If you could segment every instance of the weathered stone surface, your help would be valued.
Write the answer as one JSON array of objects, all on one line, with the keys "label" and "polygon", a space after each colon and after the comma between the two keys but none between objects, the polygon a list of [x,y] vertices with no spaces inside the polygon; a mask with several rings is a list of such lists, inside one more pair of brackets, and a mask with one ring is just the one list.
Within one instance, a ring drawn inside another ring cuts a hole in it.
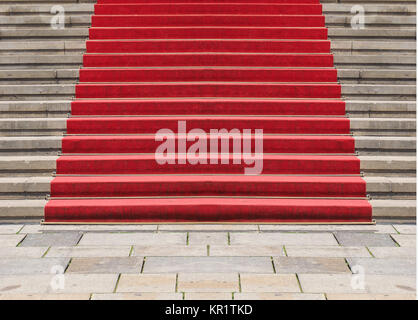
[{"label": "weathered stone surface", "polygon": [[228,243],[228,234],[224,232],[210,232],[212,233],[204,232],[192,232],[190,233],[189,234],[189,245],[206,245],[210,244],[215,245],[227,245]]},{"label": "weathered stone surface", "polygon": [[368,249],[370,250],[374,257],[379,258],[412,258],[416,256],[416,248],[414,247],[369,247]]},{"label": "weathered stone surface", "polygon": [[72,247],[51,247],[49,251],[47,252],[46,257],[71,257],[75,258],[92,257],[128,257],[131,250],[131,246],[118,246],[110,247],[112,246],[102,247],[95,247],[77,246]]},{"label": "weathered stone surface", "polygon": [[141,245],[133,247],[132,256],[208,256],[207,252],[208,250],[206,245],[194,245],[190,246],[182,245],[184,246],[177,245],[169,246],[165,245],[163,246],[157,244],[144,246]]},{"label": "weathered stone surface", "polygon": [[23,225],[19,224],[0,224],[0,234],[15,234],[20,230],[22,229]]},{"label": "weathered stone surface", "polygon": [[19,234],[17,235],[13,234],[9,234],[7,235],[0,235],[0,247],[14,247],[18,245],[22,240],[26,236],[23,234]]},{"label": "weathered stone surface", "polygon": [[2,258],[0,261],[0,275],[17,275],[44,274],[52,274],[56,273],[56,268],[59,268],[63,273],[70,260],[69,258],[44,258],[40,259],[28,258]]},{"label": "weathered stone surface", "polygon": [[402,234],[393,234],[392,237],[401,247],[416,247],[416,235]]},{"label": "weathered stone surface", "polygon": [[89,294],[93,292],[110,293],[114,291],[118,276],[117,274],[107,275],[89,275],[65,274],[63,277],[63,286],[55,286],[55,275],[30,275],[8,276],[0,276],[0,294],[9,294],[32,293],[39,294],[52,293],[56,294],[63,293],[87,293]]},{"label": "weathered stone surface", "polygon": [[232,274],[224,273],[179,273],[178,278],[178,291],[185,292],[239,292],[239,280],[237,272]]},{"label": "weathered stone surface", "polygon": [[285,249],[288,257],[320,257],[329,258],[360,257],[369,257],[371,256],[365,247],[346,247],[326,246],[322,247],[318,246],[286,246]]},{"label": "weathered stone surface", "polygon": [[416,225],[408,224],[397,224],[395,225],[392,226],[400,233],[403,234],[416,234]]},{"label": "weathered stone surface", "polygon": [[129,245],[153,245],[157,244],[162,245],[186,245],[186,233],[117,233],[88,233],[84,235],[79,244],[81,246],[96,246]]},{"label": "weathered stone surface", "polygon": [[274,259],[277,274],[278,273],[319,273],[319,274],[324,273],[336,274],[339,273],[351,273],[347,266],[344,259],[340,258],[333,258],[293,257],[279,257]]},{"label": "weathered stone surface", "polygon": [[311,245],[333,245],[337,246],[338,244],[334,237],[331,233],[294,233],[279,232],[275,233],[231,233],[230,236],[231,241],[231,245],[305,245],[308,243]]},{"label": "weathered stone surface", "polygon": [[324,232],[345,231],[365,231],[370,232],[377,231],[376,225],[297,225],[299,224],[293,225],[277,225],[272,224],[268,225],[260,225],[260,231],[292,231],[296,232],[300,231],[313,232]]},{"label": "weathered stone surface", "polygon": [[102,274],[121,273],[140,273],[143,263],[143,257],[107,257],[105,258],[73,258],[67,272],[68,273],[91,274],[89,273],[97,274],[104,273]]},{"label": "weathered stone surface", "polygon": [[183,298],[182,293],[169,293],[161,292],[163,293],[157,292],[153,293],[147,292],[142,293],[117,293],[113,294],[111,293],[107,294],[103,294],[97,293],[98,294],[93,294],[91,300],[182,300]]},{"label": "weathered stone surface", "polygon": [[181,231],[188,232],[197,231],[202,232],[225,231],[223,232],[230,231],[258,231],[258,225],[252,224],[253,225],[235,224],[190,224],[186,225],[172,224],[165,224],[158,227],[158,231]]},{"label": "weathered stone surface", "polygon": [[366,275],[364,285],[364,289],[354,286],[353,288],[352,283],[357,284],[356,275],[344,274],[300,274],[298,275],[303,292],[308,293],[316,293],[320,292],[325,293],[353,293],[357,294],[362,293],[370,293],[411,294],[415,293],[415,276],[383,275]]},{"label": "weathered stone surface", "polygon": [[144,270],[144,273],[176,273],[180,272],[191,273],[231,273],[235,272],[258,273],[273,273],[273,269],[271,259],[267,257],[150,257],[146,259]]},{"label": "weathered stone surface", "polygon": [[5,258],[41,258],[48,248],[46,247],[0,247],[0,259]]},{"label": "weathered stone surface", "polygon": [[329,293],[331,294],[327,294],[327,300],[415,300],[417,295],[413,294],[341,294]]},{"label": "weathered stone surface", "polygon": [[275,246],[276,245],[270,245],[272,246],[266,245],[255,246],[247,245],[241,245],[223,246],[211,245],[209,249],[209,255],[212,256],[269,256],[267,257],[274,256],[285,256],[283,246],[279,245]]},{"label": "weathered stone surface", "polygon": [[176,288],[176,274],[144,274],[130,275],[122,274],[119,280],[118,286],[116,292],[130,293],[149,292],[170,292],[174,293]]},{"label": "weathered stone surface", "polygon": [[185,300],[209,300],[213,301],[220,300],[232,300],[232,293],[224,292],[188,292],[186,293],[185,294]]},{"label": "weathered stone surface", "polygon": [[90,294],[86,293],[88,294],[0,294],[0,300],[89,300],[90,298]]},{"label": "weathered stone surface", "polygon": [[22,233],[28,233],[51,232],[76,231],[77,232],[117,232],[154,231],[158,230],[156,225],[47,225],[33,224],[29,224],[25,225],[21,232]]},{"label": "weathered stone surface", "polygon": [[336,232],[335,235],[339,243],[343,246],[368,246],[366,247],[372,246],[376,247],[380,246],[384,247],[385,246],[389,247],[397,246],[388,234],[368,233],[346,232]]},{"label": "weathered stone surface", "polygon": [[299,285],[295,274],[240,274],[241,286],[242,292],[274,292],[278,293],[291,292],[300,292]]},{"label": "weathered stone surface", "polygon": [[25,247],[35,247],[56,246],[75,246],[79,241],[83,234],[76,232],[62,232],[60,233],[52,233],[32,234],[28,234],[20,246]]},{"label": "weathered stone surface", "polygon": [[370,258],[347,258],[347,261],[351,269],[356,266],[362,267],[366,274],[379,274],[402,275],[415,275],[416,271],[416,267],[415,258],[394,258],[376,259]]},{"label": "weathered stone surface", "polygon": [[324,294],[297,293],[277,293],[269,292],[265,293],[261,292],[255,293],[244,292],[242,293],[234,293],[234,300],[325,300]]}]

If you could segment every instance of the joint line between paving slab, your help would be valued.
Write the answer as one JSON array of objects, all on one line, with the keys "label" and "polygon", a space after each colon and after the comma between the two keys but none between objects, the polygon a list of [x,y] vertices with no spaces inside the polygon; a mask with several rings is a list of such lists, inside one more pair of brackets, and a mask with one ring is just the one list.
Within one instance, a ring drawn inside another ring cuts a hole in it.
[{"label": "joint line between paving slab", "polygon": [[298,285],[301,292],[302,293],[304,293],[302,288],[300,280],[298,274],[297,273],[295,274]]},{"label": "joint line between paving slab", "polygon": [[397,247],[401,247],[399,243],[398,243],[394,237],[393,238],[391,234],[389,234],[389,236],[394,242]]},{"label": "joint line between paving slab", "polygon": [[365,247],[366,249],[373,258],[375,258],[375,257],[369,248],[367,246]]},{"label": "joint line between paving slab", "polygon": [[121,279],[121,274],[118,274],[118,277],[116,282],[115,287],[113,291],[113,293],[116,293],[118,285],[119,285],[120,277]]},{"label": "joint line between paving slab", "polygon": [[146,261],[147,256],[146,258],[144,255],[143,262],[141,268],[140,274],[141,273],[142,274],[143,273]]},{"label": "joint line between paving slab", "polygon": [[49,246],[46,251],[45,251],[41,257],[42,258],[44,258],[50,250],[51,248],[51,246]]}]

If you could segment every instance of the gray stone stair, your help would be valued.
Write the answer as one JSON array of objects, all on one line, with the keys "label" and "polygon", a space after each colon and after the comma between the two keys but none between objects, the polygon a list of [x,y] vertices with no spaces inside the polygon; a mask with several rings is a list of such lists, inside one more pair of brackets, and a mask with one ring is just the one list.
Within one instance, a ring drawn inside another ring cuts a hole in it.
[{"label": "gray stone stair", "polygon": [[[0,6],[0,218],[41,218],[48,193],[63,135],[66,131],[66,121],[82,61],[94,0],[33,0],[2,0]],[[321,0],[329,33],[334,60],[346,105],[347,114],[351,119],[351,128],[373,208],[373,216],[378,219],[403,219],[415,217],[415,140],[416,50],[415,0]],[[66,10],[65,30],[54,30],[49,27],[51,16],[51,6],[61,4]],[[351,9],[354,4],[364,5],[366,15],[366,29],[354,30],[350,26],[352,16]]]}]

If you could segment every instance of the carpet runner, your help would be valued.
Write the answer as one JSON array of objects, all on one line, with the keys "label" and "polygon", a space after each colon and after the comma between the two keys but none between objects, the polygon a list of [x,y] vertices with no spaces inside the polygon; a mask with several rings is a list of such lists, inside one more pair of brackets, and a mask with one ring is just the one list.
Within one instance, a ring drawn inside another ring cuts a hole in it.
[{"label": "carpet runner", "polygon": [[[45,223],[371,223],[372,209],[366,198],[366,183],[360,176],[360,161],[355,155],[355,142],[350,133],[350,121],[346,115],[325,25],[325,20],[319,0],[263,0],[261,4],[253,0],[179,0],[170,2],[146,0],[97,0],[76,92],[62,145],[62,155],[58,158],[56,176],[51,183],[51,197],[45,208]],[[250,164],[262,164],[261,174],[245,175]],[[160,160],[156,153],[163,143],[171,146]],[[211,130],[224,130],[223,135],[210,135]],[[163,139],[156,139],[162,128],[166,134]],[[262,146],[262,153],[257,153],[257,146]],[[179,130],[183,124],[187,132]]]}]

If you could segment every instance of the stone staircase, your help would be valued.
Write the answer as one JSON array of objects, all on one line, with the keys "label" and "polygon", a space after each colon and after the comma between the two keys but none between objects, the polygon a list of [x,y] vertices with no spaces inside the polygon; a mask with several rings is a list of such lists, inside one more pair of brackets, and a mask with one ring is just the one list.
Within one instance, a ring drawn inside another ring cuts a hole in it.
[{"label": "stone staircase", "polygon": [[[327,0],[322,1],[336,66],[347,106],[357,150],[373,207],[374,219],[415,219],[415,173],[416,167],[415,110],[416,77],[415,64],[415,20],[416,8],[414,0]],[[61,145],[61,139],[66,131],[66,121],[82,61],[94,0],[60,0],[59,4],[65,9],[65,29],[53,29],[50,25],[52,17],[51,8],[58,3],[54,0],[32,1],[28,0],[12,1],[1,0],[0,5],[0,219],[41,218]],[[365,10],[365,29],[352,29],[350,22],[352,18],[351,7],[361,4]]]}]

